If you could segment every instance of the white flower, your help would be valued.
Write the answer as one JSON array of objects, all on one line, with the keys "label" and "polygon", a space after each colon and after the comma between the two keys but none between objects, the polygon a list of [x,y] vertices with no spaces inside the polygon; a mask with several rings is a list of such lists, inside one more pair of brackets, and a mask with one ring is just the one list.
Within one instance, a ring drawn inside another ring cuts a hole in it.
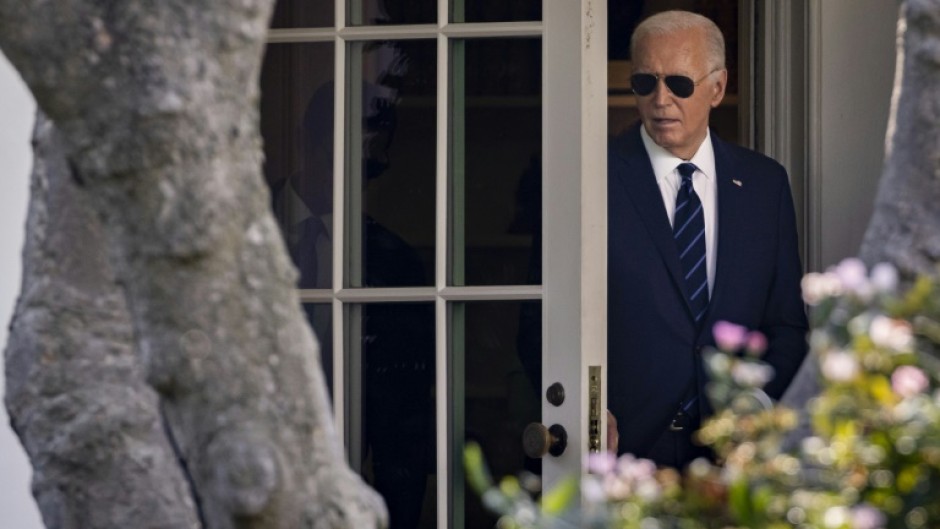
[{"label": "white flower", "polygon": [[910,324],[908,322],[880,315],[873,318],[869,330],[869,334],[872,341],[876,346],[901,352],[908,352],[913,345],[913,337]]},{"label": "white flower", "polygon": [[689,475],[699,478],[704,478],[708,476],[713,467],[709,460],[703,457],[700,457],[693,460],[689,465]]},{"label": "white flower", "polygon": [[581,490],[582,496],[587,503],[600,503],[606,501],[606,497],[604,493],[604,489],[597,477],[588,475],[582,479],[581,486]]},{"label": "white flower", "polygon": [[608,475],[603,478],[603,491],[607,498],[611,500],[624,500],[630,497],[632,490],[629,483],[625,480],[621,479],[615,475]]},{"label": "white flower", "polygon": [[801,282],[801,286],[804,300],[811,305],[816,305],[827,298],[839,295],[843,292],[842,281],[833,273],[814,273],[805,274]]},{"label": "white flower", "polygon": [[870,281],[873,288],[880,293],[893,293],[897,287],[898,283],[898,273],[894,266],[888,263],[879,263],[872,268]]},{"label": "white flower", "polygon": [[846,325],[847,330],[854,336],[858,336],[868,334],[873,315],[869,312],[865,312],[853,318]]},{"label": "white flower", "polygon": [[651,478],[642,481],[637,484],[635,492],[636,496],[641,500],[648,503],[658,500],[662,495],[662,487],[656,480]]},{"label": "white flower", "polygon": [[773,368],[768,365],[759,364],[751,362],[736,362],[731,369],[731,374],[734,381],[738,384],[745,387],[763,387],[773,376],[774,372]]},{"label": "white flower", "polygon": [[803,453],[811,457],[815,457],[819,452],[825,448],[825,443],[819,436],[809,436],[801,441],[801,449]]},{"label": "white flower", "polygon": [[824,526],[834,529],[843,527],[849,521],[849,510],[843,506],[834,506],[827,509],[823,517]]},{"label": "white flower", "polygon": [[843,351],[833,351],[825,354],[821,367],[822,374],[831,381],[836,382],[847,382],[856,378],[860,371],[860,366],[858,361],[853,354]]},{"label": "white flower", "polygon": [[712,373],[719,375],[723,375],[727,373],[731,367],[731,361],[728,355],[721,353],[717,353],[715,354],[707,355],[706,359],[708,366]]},{"label": "white flower", "polygon": [[539,513],[533,506],[524,504],[516,509],[513,513],[513,517],[518,524],[522,527],[530,527],[539,519]]}]

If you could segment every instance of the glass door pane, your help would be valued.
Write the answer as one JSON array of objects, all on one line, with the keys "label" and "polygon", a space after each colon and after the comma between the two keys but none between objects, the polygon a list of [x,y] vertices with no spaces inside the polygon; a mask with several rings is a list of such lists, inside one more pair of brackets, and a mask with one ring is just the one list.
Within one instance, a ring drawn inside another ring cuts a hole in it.
[{"label": "glass door pane", "polygon": [[333,372],[334,360],[333,356],[332,305],[328,303],[304,303],[302,306],[310,326],[313,330],[320,346],[320,361],[324,374],[329,397],[333,400],[334,380]]},{"label": "glass door pane", "polygon": [[409,41],[358,42],[350,44],[348,98],[350,107],[347,120],[348,160],[347,196],[348,200],[348,285],[352,287],[383,287],[430,286],[434,282],[436,119],[436,40],[411,40]]},{"label": "glass door pane", "polygon": [[542,20],[542,0],[451,0],[451,16],[452,22],[500,22],[533,21]]},{"label": "glass door pane", "polygon": [[331,288],[332,268],[332,237],[334,74],[334,46],[332,42],[322,43],[278,44],[268,45],[261,76],[261,128],[265,150],[264,173],[271,192],[273,211],[281,229],[289,252],[300,273],[299,288]]},{"label": "glass door pane", "polygon": [[[522,433],[528,423],[540,421],[541,369],[541,303],[537,301],[490,301],[481,302],[455,303],[452,307],[452,348],[451,369],[453,410],[452,419],[455,454],[463,454],[464,441],[475,441],[480,445],[488,465],[496,479],[506,476],[518,476],[523,473],[541,474],[541,460],[528,458],[522,449]],[[461,488],[454,490],[455,527],[467,529],[491,529],[497,521],[483,506],[475,491]],[[462,467],[453,468],[455,486],[462,486]]]},{"label": "glass door pane", "polygon": [[274,11],[271,22],[271,28],[300,28],[333,27],[335,8],[333,2],[328,0],[278,0],[275,5]]},{"label": "glass door pane", "polygon": [[451,253],[450,284],[458,286],[539,284],[541,279],[540,243],[541,229],[541,144],[542,138],[541,69],[541,39],[461,39],[453,41],[451,63],[452,92],[451,177],[452,186]]},{"label": "glass door pane", "polygon": [[373,303],[350,305],[347,311],[349,354],[350,425],[348,446],[352,466],[382,495],[388,508],[391,528],[420,529],[436,527],[436,509],[435,362],[434,304],[428,303]]},{"label": "glass door pane", "polygon": [[437,0],[347,0],[347,19],[350,26],[373,25],[410,24],[428,24],[437,22]]}]

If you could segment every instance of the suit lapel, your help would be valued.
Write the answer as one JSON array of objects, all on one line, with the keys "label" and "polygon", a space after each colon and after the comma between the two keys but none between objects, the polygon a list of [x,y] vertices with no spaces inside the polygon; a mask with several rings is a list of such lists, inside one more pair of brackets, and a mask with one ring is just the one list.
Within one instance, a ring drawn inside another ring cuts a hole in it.
[{"label": "suit lapel", "polygon": [[617,176],[627,190],[627,194],[643,223],[668,272],[679,295],[685,302],[686,311],[690,317],[694,317],[683,287],[681,266],[668,217],[664,207],[662,195],[654,174],[637,125],[622,137],[617,149],[618,154],[626,163],[626,170],[618,172]]},{"label": "suit lapel", "polygon": [[740,174],[723,143],[713,136],[713,142],[716,164],[718,223],[717,235],[718,247],[715,280],[707,321],[709,326],[713,307],[721,305],[723,293],[729,283],[733,281],[733,264],[737,261],[741,246],[741,212],[744,208],[746,197],[745,190],[747,175]]}]

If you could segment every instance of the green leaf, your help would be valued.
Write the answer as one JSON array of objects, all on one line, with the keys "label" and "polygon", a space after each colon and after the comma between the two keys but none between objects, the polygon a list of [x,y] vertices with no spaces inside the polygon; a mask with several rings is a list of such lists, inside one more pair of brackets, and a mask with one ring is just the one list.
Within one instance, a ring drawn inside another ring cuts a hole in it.
[{"label": "green leaf", "polygon": [[731,484],[729,491],[729,503],[732,512],[741,524],[748,527],[755,527],[756,519],[755,521],[754,511],[750,496],[749,486],[747,480],[740,479]]},{"label": "green leaf", "polygon": [[543,512],[551,516],[557,516],[567,509],[572,503],[577,496],[579,491],[578,480],[572,477],[568,477],[561,481],[554,487],[543,494],[540,501]]},{"label": "green leaf", "polygon": [[502,492],[502,493],[508,497],[513,498],[519,495],[522,491],[519,481],[515,476],[506,476],[500,481],[499,488]]},{"label": "green leaf", "polygon": [[477,494],[481,494],[485,491],[493,487],[493,480],[483,458],[482,450],[478,444],[474,442],[468,442],[464,450],[464,464],[466,471],[466,478],[468,482]]}]

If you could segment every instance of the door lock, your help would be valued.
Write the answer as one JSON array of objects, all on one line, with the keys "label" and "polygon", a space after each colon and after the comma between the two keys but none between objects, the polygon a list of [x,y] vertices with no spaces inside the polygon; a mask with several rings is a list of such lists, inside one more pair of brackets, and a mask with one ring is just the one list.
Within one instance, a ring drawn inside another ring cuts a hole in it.
[{"label": "door lock", "polygon": [[565,399],[565,390],[561,383],[557,382],[551,384],[546,391],[546,397],[549,403],[557,407],[561,405]]},{"label": "door lock", "polygon": [[589,366],[588,395],[588,450],[592,453],[598,453],[601,449],[601,366]]}]

